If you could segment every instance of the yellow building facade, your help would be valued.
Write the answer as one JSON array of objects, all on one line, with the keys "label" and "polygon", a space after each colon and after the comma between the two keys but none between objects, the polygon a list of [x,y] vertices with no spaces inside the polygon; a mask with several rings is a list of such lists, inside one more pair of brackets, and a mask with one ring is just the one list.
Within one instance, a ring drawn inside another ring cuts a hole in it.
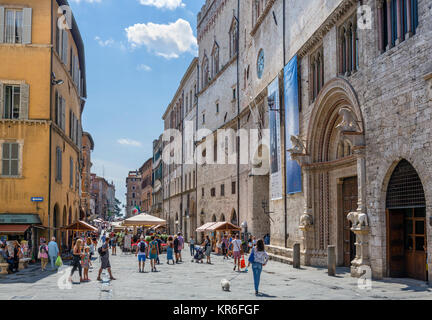
[{"label": "yellow building facade", "polygon": [[66,246],[69,241],[65,233],[59,229],[79,219],[81,182],[80,173],[81,140],[82,134],[81,115],[84,108],[86,93],[84,48],[80,33],[66,0],[1,0],[0,5],[0,187],[0,235],[11,240],[20,236],[14,229],[22,231],[24,225],[30,226],[25,235],[30,234],[34,244],[38,246],[40,237],[48,238],[55,235],[60,246]]}]

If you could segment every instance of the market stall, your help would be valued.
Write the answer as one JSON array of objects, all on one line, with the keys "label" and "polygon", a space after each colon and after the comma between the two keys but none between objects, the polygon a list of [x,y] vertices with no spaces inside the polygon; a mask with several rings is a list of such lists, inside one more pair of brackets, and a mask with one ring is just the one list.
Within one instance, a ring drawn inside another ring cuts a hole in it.
[{"label": "market stall", "polygon": [[241,227],[235,225],[229,222],[224,221],[226,222],[211,222],[207,223],[196,229],[196,233],[197,232],[207,233],[206,232],[210,233],[210,237],[212,241],[212,244],[213,248],[217,248],[217,242],[221,241],[222,235],[222,234],[226,234],[229,235],[234,232],[241,232]]},{"label": "market stall", "polygon": [[134,216],[123,221],[123,225],[129,227],[133,227],[134,229],[134,234],[136,234],[136,228],[139,227],[144,228],[149,228],[157,226],[164,226],[166,225],[166,221],[164,220],[148,214],[146,213],[141,213],[141,214]]}]

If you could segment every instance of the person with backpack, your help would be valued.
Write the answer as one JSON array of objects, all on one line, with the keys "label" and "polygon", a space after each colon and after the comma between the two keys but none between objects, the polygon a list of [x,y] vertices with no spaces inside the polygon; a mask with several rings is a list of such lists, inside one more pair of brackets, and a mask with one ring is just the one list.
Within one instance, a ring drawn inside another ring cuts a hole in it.
[{"label": "person with backpack", "polygon": [[48,263],[48,255],[49,251],[48,247],[45,242],[45,240],[41,240],[41,244],[39,248],[39,257],[41,261],[41,270],[44,271]]},{"label": "person with backpack", "polygon": [[151,241],[149,244],[149,248],[150,253],[149,255],[151,262],[152,273],[153,272],[157,272],[155,265],[156,265],[156,261],[158,257],[159,247],[157,240],[155,240],[155,236],[151,236]]},{"label": "person with backpack", "polygon": [[[139,273],[144,273],[146,257],[148,254],[148,246],[146,242],[145,243],[144,238],[142,235],[140,238],[140,241],[136,247],[136,251],[135,256],[139,257],[138,258],[139,269]],[[142,268],[141,266],[142,264]]]},{"label": "person with backpack", "polygon": [[242,271],[241,270],[240,262],[241,260],[241,256],[243,253],[242,242],[239,238],[239,235],[237,234],[236,233],[235,238],[232,243],[233,254],[234,260],[234,266],[233,270],[235,271],[237,266],[238,266],[238,272]]},{"label": "person with backpack", "polygon": [[110,239],[106,238],[104,243],[98,250],[99,255],[101,259],[101,267],[100,267],[97,280],[102,282],[101,276],[103,269],[107,269],[110,276],[110,280],[115,280],[117,279],[112,276],[110,261],[109,260],[109,243]]},{"label": "person with backpack", "polygon": [[175,235],[174,238],[173,244],[174,248],[175,258],[175,262],[176,264],[179,263],[179,240],[177,235]]}]

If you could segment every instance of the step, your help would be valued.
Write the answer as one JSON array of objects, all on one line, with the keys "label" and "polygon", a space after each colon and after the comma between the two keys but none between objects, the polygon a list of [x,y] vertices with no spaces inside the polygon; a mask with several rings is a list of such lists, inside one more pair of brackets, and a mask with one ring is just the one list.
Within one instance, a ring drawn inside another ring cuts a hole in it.
[{"label": "step", "polygon": [[270,260],[286,264],[288,264],[292,265],[293,263],[293,262],[292,258],[289,258],[285,256],[277,255],[272,253],[268,253],[269,258]]}]

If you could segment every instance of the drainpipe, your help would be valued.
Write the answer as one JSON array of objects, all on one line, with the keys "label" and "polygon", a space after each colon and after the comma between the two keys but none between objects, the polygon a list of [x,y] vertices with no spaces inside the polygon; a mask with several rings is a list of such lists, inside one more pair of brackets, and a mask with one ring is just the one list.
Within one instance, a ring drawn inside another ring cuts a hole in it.
[{"label": "drainpipe", "polygon": [[[286,121],[284,121],[283,129],[284,128],[283,134],[284,140],[284,147],[283,149],[285,162],[284,167],[284,171],[283,169],[284,175],[283,179],[284,181],[284,235],[284,245],[287,249],[287,189],[287,183],[286,179],[287,173],[286,163],[287,165],[286,152],[286,129],[285,124],[286,126]],[[286,46],[286,38],[285,40],[286,32],[286,23],[285,8],[286,0],[283,0],[283,69],[286,64],[286,52],[285,54]],[[283,106],[280,113],[284,115],[284,116],[280,118],[285,120],[285,106],[283,102],[280,106]]]},{"label": "drainpipe", "polygon": [[[198,183],[197,185],[198,179],[198,165],[195,157],[196,145],[196,132],[198,129],[198,104],[199,100],[198,96],[199,86],[199,60],[198,58],[197,65],[197,76],[196,89],[196,93],[194,93],[194,97],[196,100],[196,115],[195,128],[193,144],[194,148],[195,170],[195,212],[196,226],[198,226]],[[198,234],[195,230],[195,240],[197,243],[198,239]]]},{"label": "drainpipe", "polygon": [[236,86],[237,100],[237,225],[240,226],[240,139],[239,135],[240,129],[240,101],[239,86],[240,88],[239,81],[239,70],[240,48],[240,44],[239,40],[240,36],[240,0],[238,0],[237,3],[237,31],[236,29],[237,35],[236,39],[237,53],[237,60],[236,64],[237,72],[237,82]]},{"label": "drainpipe", "polygon": [[[52,125],[51,121],[53,117],[51,112],[52,108],[52,87],[51,80],[53,68],[53,48],[54,44],[53,31],[54,26],[53,25],[53,19],[51,19],[51,42],[52,46],[50,50],[50,72],[49,76],[50,96],[50,108],[49,131],[49,163],[48,186],[48,239],[52,238],[51,237],[51,230],[50,226],[51,214],[51,196],[52,164]],[[54,7],[53,0],[51,0],[51,14],[53,14],[53,9]],[[35,244],[34,247],[38,247]]]}]

